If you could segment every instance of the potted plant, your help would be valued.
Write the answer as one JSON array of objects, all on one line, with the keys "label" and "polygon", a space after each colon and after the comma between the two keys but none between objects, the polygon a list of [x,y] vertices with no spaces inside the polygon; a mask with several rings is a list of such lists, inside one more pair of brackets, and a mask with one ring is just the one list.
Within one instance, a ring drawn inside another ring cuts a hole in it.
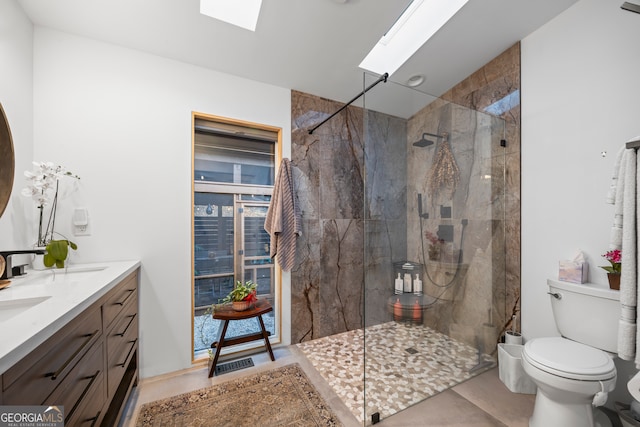
[{"label": "potted plant", "polygon": [[[80,177],[67,170],[62,166],[54,164],[50,162],[33,162],[34,167],[32,171],[25,171],[24,174],[28,182],[28,186],[22,190],[22,194],[27,197],[31,197],[36,203],[39,213],[38,234],[36,247],[45,247],[49,242],[53,240],[57,208],[57,204],[60,191],[60,180],[64,177],[72,178],[76,180],[80,180]],[[50,206],[47,220],[45,212],[45,206]]]},{"label": "potted plant", "polygon": [[46,246],[46,252],[43,258],[43,264],[47,267],[51,267],[55,265],[58,268],[65,268],[65,260],[67,259],[69,247],[74,250],[76,250],[77,246],[75,243],[65,239],[66,240],[51,240]]},{"label": "potted plant", "polygon": [[607,273],[610,289],[620,290],[621,264],[621,252],[618,248],[614,250],[608,251],[602,255],[610,264],[609,266],[599,266],[608,272]]},{"label": "potted plant", "polygon": [[237,281],[236,285],[222,301],[222,303],[230,303],[235,311],[243,311],[252,307],[257,300],[257,285],[250,280],[243,283],[241,281]]}]

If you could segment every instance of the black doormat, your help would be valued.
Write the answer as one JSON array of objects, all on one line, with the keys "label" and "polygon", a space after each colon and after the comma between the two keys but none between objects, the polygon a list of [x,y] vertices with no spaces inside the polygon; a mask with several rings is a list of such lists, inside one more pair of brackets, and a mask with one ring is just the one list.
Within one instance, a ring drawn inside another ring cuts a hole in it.
[{"label": "black doormat", "polygon": [[250,367],[254,366],[252,358],[245,358],[247,359],[242,359],[222,364],[218,364],[215,370],[215,374],[218,375],[239,370]]}]

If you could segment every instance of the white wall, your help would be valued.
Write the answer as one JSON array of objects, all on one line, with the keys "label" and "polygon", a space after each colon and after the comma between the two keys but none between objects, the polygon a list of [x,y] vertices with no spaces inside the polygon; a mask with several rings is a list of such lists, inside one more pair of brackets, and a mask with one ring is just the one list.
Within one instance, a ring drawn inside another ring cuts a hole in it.
[{"label": "white wall", "polygon": [[[195,111],[282,127],[284,140],[283,155],[290,156],[290,91],[142,53],[47,29],[36,27],[34,37],[34,119],[35,159],[62,164],[81,177],[80,190],[61,203],[60,232],[70,234],[70,208],[83,205],[89,209],[91,236],[74,237],[80,249],[74,255],[73,262],[87,262],[122,259],[140,259],[142,263],[140,300],[141,360],[141,377],[147,377],[191,366],[191,199],[192,184],[191,163],[191,112]],[[283,306],[283,339],[289,338],[289,305]]]},{"label": "white wall", "polygon": [[16,197],[24,186],[23,171],[30,168],[33,157],[33,123],[32,54],[33,26],[20,7],[14,0],[0,2],[0,65],[0,101],[8,120],[14,144],[16,171],[10,202],[0,220],[0,250],[24,249],[31,246],[29,240],[23,231],[33,217],[33,212],[24,213],[23,202],[30,202],[20,197]]},{"label": "white wall", "polygon": [[607,249],[614,208],[605,202],[616,154],[628,139],[640,135],[640,86],[637,81],[640,65],[640,15],[621,10],[619,2],[600,0],[582,0],[521,42],[522,59],[522,326],[525,339],[559,334],[554,325],[545,279],[557,276],[558,260],[572,258],[580,248],[588,255],[590,282],[606,283],[606,274],[597,266],[608,264],[601,256]]}]

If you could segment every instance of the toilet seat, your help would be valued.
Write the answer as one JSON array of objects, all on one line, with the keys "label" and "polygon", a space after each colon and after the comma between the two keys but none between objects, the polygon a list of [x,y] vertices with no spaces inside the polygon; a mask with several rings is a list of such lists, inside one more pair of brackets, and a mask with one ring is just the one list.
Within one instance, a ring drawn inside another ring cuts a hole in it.
[{"label": "toilet seat", "polygon": [[569,379],[588,381],[600,381],[612,379],[616,376],[616,369],[613,361],[604,351],[561,337],[535,338],[525,344],[522,354],[523,359],[535,367],[551,374]]}]

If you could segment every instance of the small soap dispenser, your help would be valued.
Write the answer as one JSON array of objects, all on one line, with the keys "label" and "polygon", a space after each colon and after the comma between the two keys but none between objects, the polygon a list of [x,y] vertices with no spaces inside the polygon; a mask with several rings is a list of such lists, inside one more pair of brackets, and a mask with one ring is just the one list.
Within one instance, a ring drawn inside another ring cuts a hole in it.
[{"label": "small soap dispenser", "polygon": [[411,293],[412,291],[412,281],[411,274],[409,273],[405,273],[404,276],[404,292],[407,293]]},{"label": "small soap dispenser", "polygon": [[419,277],[419,274],[416,274],[415,279],[413,283],[413,293],[417,295],[422,295],[422,281]]},{"label": "small soap dispenser", "polygon": [[402,294],[403,292],[403,280],[401,277],[401,273],[398,273],[398,275],[396,279],[395,280],[395,294]]}]

